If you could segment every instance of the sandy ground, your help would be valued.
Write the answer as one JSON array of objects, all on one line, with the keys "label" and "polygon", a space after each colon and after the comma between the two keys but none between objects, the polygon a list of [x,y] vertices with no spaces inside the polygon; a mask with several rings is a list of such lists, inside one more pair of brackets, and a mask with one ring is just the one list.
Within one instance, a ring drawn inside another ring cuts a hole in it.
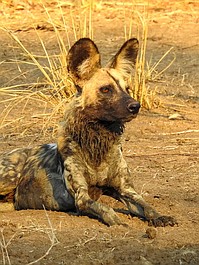
[{"label": "sandy ground", "polygon": [[[120,217],[128,224],[128,228],[118,226],[108,227],[98,221],[85,216],[79,217],[75,215],[58,212],[34,211],[30,210],[22,211],[14,211],[10,204],[0,204],[0,241],[1,245],[0,264],[74,264],[112,265],[116,264],[153,265],[183,265],[187,264],[194,265],[199,264],[199,154],[199,103],[199,3],[195,1],[154,1],[145,7],[148,18],[148,35],[147,60],[154,64],[173,46],[172,50],[161,62],[156,69],[159,73],[176,56],[174,63],[161,75],[157,79],[147,82],[151,89],[156,89],[160,106],[149,111],[143,109],[137,119],[127,125],[123,146],[125,156],[132,172],[136,189],[151,204],[163,214],[175,216],[178,221],[178,226],[161,228],[156,228],[156,236],[152,239],[148,238],[146,232],[148,224],[132,216],[119,213]],[[12,31],[33,54],[40,55],[45,55],[38,37],[38,33],[44,42],[49,54],[59,54],[59,49],[53,28],[48,22],[47,10],[62,31],[62,17],[56,1],[46,1],[45,5],[46,9],[35,1],[22,1],[20,5],[15,1],[7,1],[11,4],[2,2],[0,26]],[[28,101],[24,110],[24,102],[19,102],[7,117],[3,112],[10,102],[2,101],[0,107],[2,124],[7,126],[1,126],[0,133],[1,153],[21,146],[34,146],[41,143],[56,141],[56,136],[50,124],[47,129],[45,134],[41,131],[43,127],[42,120],[39,115],[45,111],[42,103]],[[94,39],[102,54],[104,63],[117,50],[124,40],[124,25],[130,25],[130,13],[134,12],[135,21],[138,13],[143,15],[144,9],[144,1],[135,1],[133,5],[129,0],[124,3],[109,1],[95,1],[94,9],[92,14],[93,22]],[[0,50],[0,87],[33,83],[43,78],[41,72],[32,65],[18,63],[31,61],[18,47],[5,31],[1,29],[0,34],[1,43]],[[77,0],[75,6],[60,1],[70,40],[73,44],[74,36],[72,27],[71,12],[77,22],[87,11],[86,0],[82,6]],[[120,208],[120,204],[105,197],[101,199],[115,208]],[[131,35],[137,37],[137,27],[135,22]],[[10,96],[0,95],[1,99],[4,100]],[[172,114],[177,114],[174,119],[170,119]],[[41,62],[46,63],[44,59],[38,57]],[[51,111],[52,107],[48,106],[47,112]]]}]

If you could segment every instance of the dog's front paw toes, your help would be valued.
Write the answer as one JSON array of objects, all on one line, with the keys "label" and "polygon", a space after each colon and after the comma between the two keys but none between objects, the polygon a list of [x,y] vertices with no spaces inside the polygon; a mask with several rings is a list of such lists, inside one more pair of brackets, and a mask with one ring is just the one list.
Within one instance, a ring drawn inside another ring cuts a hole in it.
[{"label": "dog's front paw toes", "polygon": [[119,218],[116,214],[112,215],[106,214],[106,217],[105,215],[103,219],[104,223],[105,223],[109,226],[118,225],[125,226],[123,227],[128,227],[128,225]]},{"label": "dog's front paw toes", "polygon": [[119,225],[123,226],[124,227],[128,227],[128,224],[127,224],[119,219],[120,218],[113,218],[115,219],[107,220],[105,221],[108,226]]},{"label": "dog's front paw toes", "polygon": [[175,226],[173,225],[178,224],[175,218],[174,218],[170,216],[161,216],[150,220],[149,223],[150,226],[159,227],[163,227],[171,225],[169,226]]}]

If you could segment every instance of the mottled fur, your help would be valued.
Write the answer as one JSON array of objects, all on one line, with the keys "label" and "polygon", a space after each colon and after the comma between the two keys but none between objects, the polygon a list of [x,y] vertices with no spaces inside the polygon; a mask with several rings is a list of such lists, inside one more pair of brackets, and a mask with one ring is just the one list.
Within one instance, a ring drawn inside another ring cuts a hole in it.
[{"label": "mottled fur", "polygon": [[96,45],[90,39],[84,38],[76,42],[70,49],[67,57],[68,71],[71,78],[77,89],[77,94],[67,106],[63,122],[60,126],[57,144],[44,145],[31,149],[19,149],[3,156],[0,162],[0,199],[5,200],[12,198],[16,209],[40,209],[44,208],[63,211],[76,210],[81,214],[87,214],[95,216],[108,225],[119,224],[123,223],[112,208],[96,201],[101,195],[105,194],[123,202],[131,213],[147,220],[152,224],[156,226],[175,225],[175,221],[172,217],[162,216],[146,203],[142,197],[135,192],[131,175],[122,154],[121,147],[121,138],[125,124],[135,118],[141,105],[128,95],[128,79],[133,72],[138,50],[138,42],[135,38],[128,40],[111,60],[105,68],[101,68],[100,56]]}]

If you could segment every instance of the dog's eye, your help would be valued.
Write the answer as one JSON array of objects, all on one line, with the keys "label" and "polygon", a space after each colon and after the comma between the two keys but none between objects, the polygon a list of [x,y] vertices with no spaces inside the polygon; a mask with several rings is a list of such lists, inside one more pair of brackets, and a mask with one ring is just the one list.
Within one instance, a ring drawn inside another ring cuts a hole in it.
[{"label": "dog's eye", "polygon": [[101,93],[106,94],[112,91],[111,87],[107,86],[102,87],[100,89]]}]

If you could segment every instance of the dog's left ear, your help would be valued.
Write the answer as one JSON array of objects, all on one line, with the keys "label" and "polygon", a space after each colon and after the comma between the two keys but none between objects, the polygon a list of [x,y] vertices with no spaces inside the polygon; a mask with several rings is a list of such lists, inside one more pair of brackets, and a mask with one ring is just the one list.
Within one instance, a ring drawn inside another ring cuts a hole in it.
[{"label": "dog's left ear", "polygon": [[81,38],[72,46],[68,53],[67,58],[67,65],[68,71],[75,84],[77,84],[77,85],[82,81],[90,79],[95,72],[96,71],[101,67],[100,61],[100,57],[98,49],[94,42],[91,39],[87,38]]},{"label": "dog's left ear", "polygon": [[132,73],[132,71],[135,65],[138,53],[139,43],[137,39],[136,38],[132,38],[125,42],[117,53],[109,62],[107,66],[108,68],[112,68],[116,69],[121,72],[124,76],[127,76]]}]

